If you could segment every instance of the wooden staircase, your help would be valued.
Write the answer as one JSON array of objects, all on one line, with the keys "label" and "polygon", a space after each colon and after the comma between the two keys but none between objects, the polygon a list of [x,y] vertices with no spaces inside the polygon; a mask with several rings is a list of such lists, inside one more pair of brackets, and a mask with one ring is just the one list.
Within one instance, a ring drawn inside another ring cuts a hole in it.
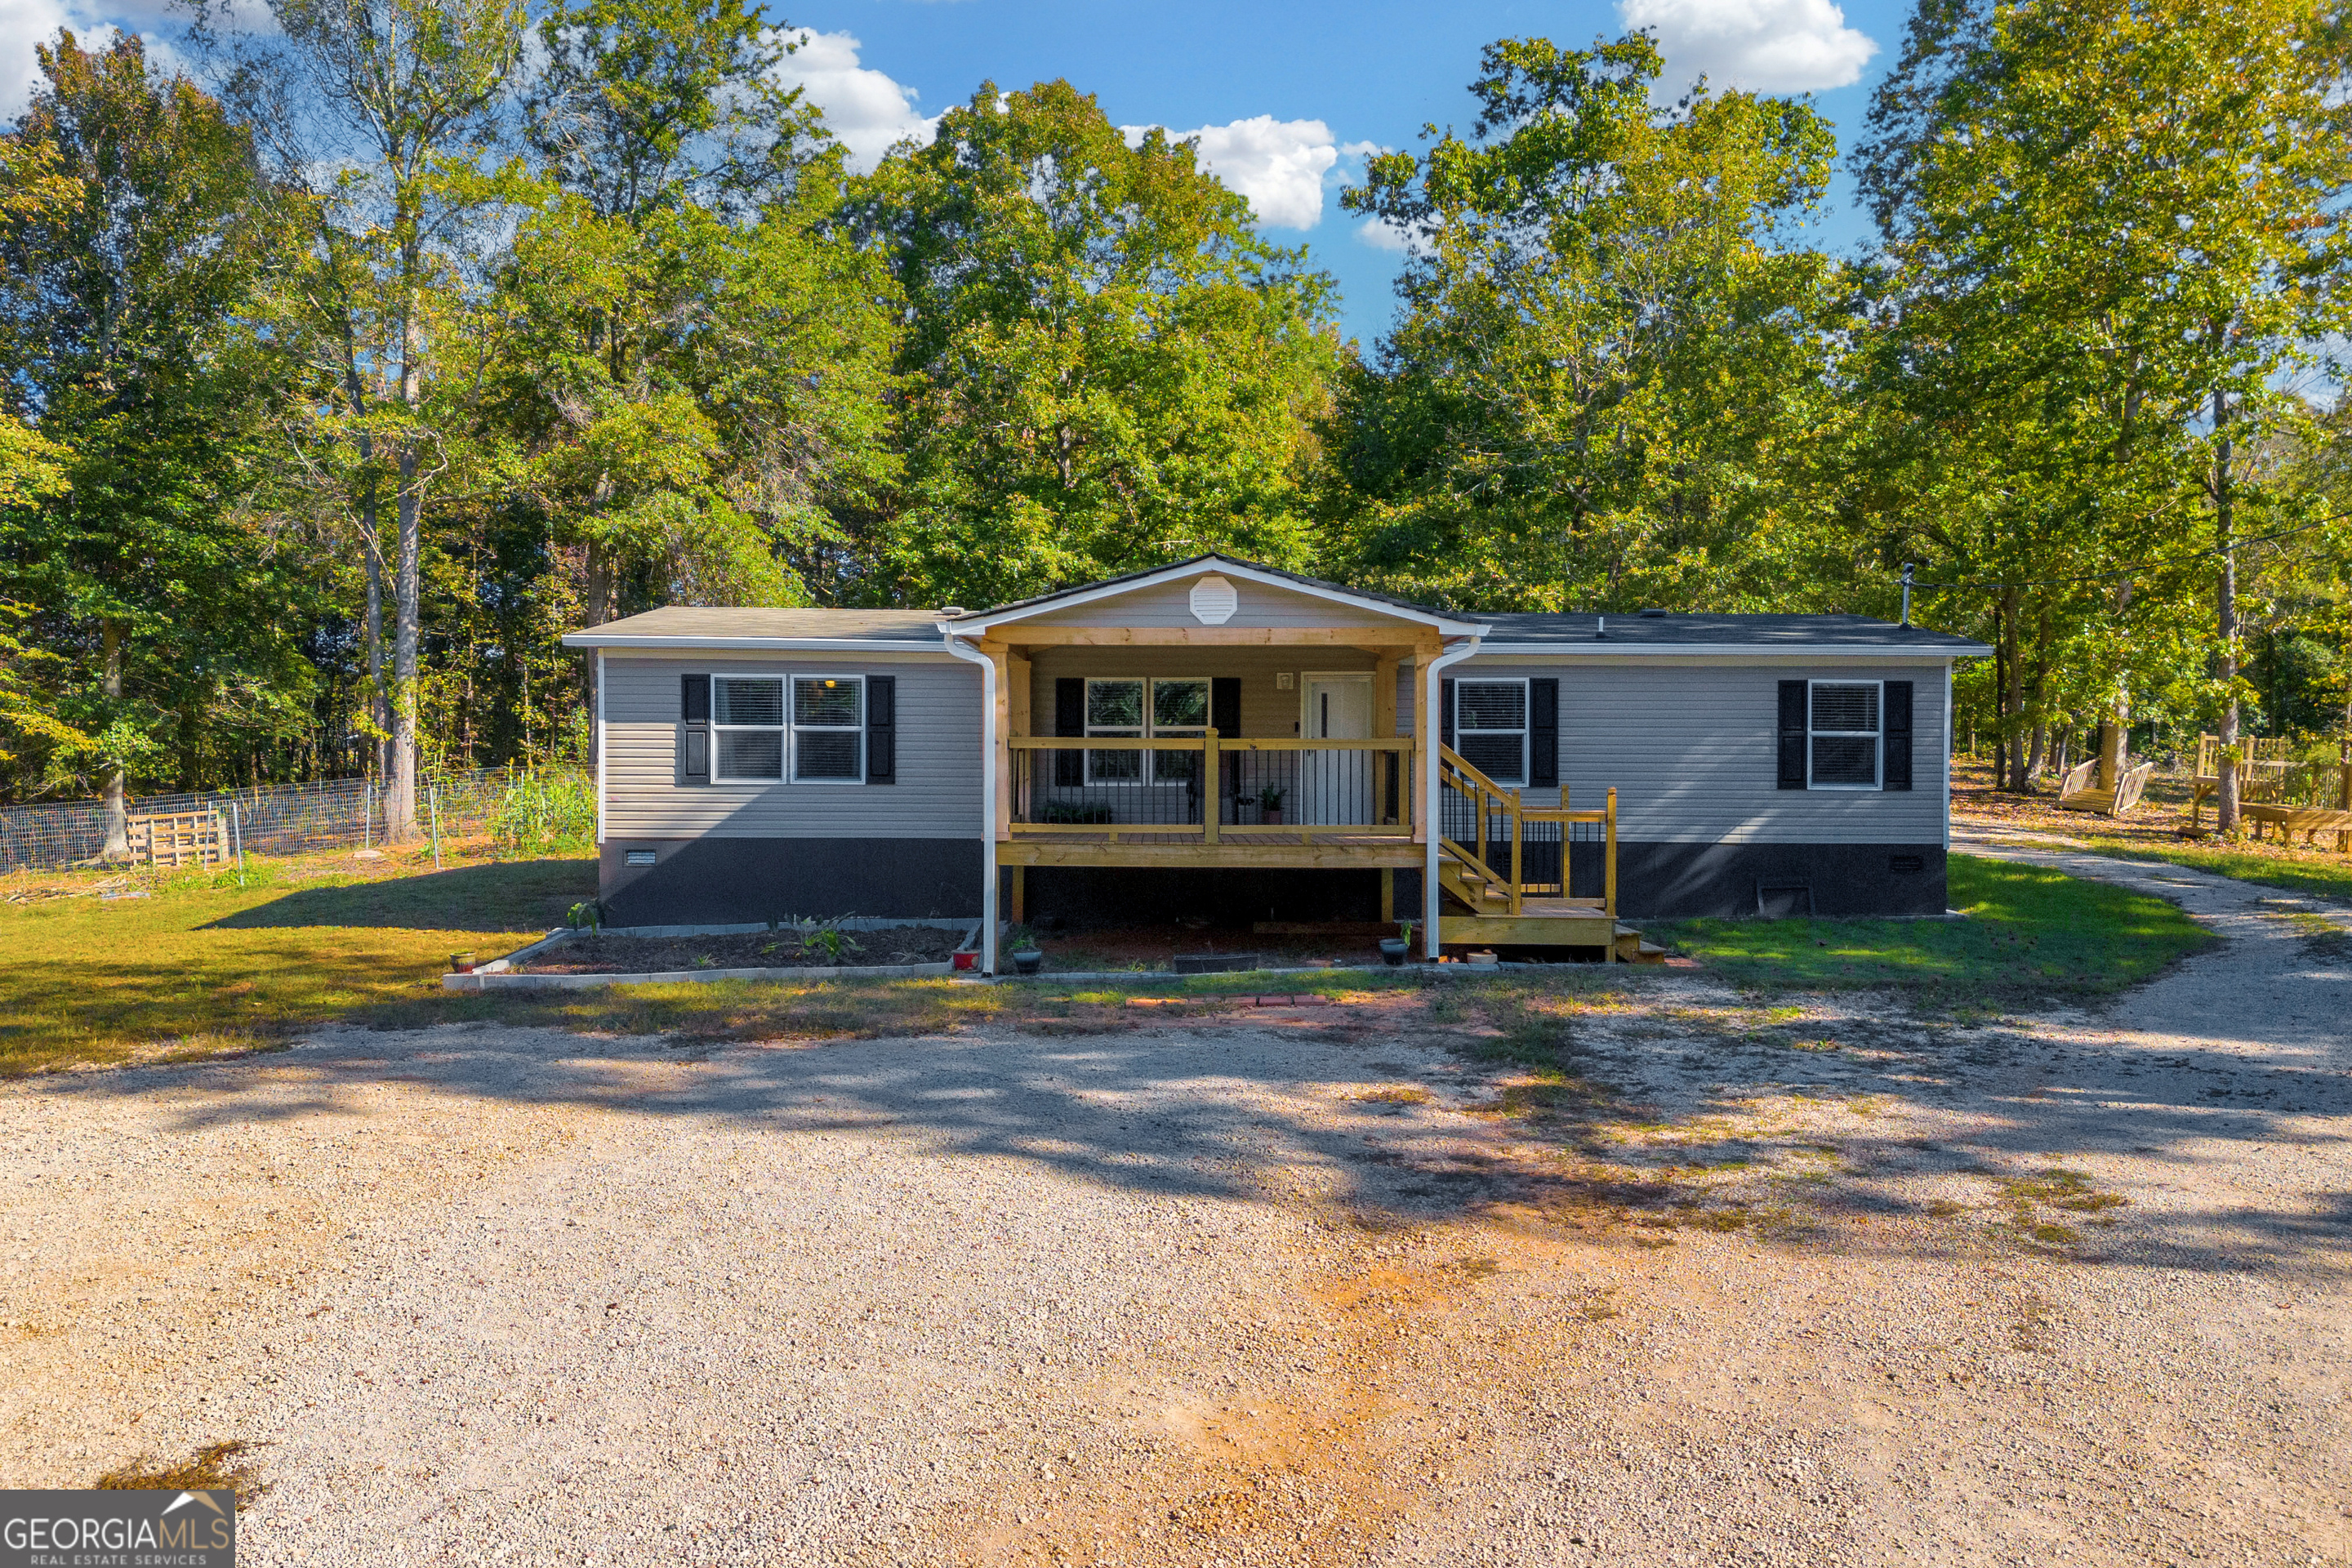
[{"label": "wooden staircase", "polygon": [[[1559,808],[1527,807],[1518,790],[1505,790],[1452,750],[1439,747],[1440,804],[1431,816],[1440,849],[1438,880],[1442,895],[1460,911],[1440,915],[1440,943],[1456,945],[1601,949],[1606,962],[1663,963],[1666,950],[1616,919],[1616,791],[1610,789],[1605,808],[1592,811]],[[1603,828],[1604,894],[1600,899],[1569,897],[1572,825],[1595,825]],[[1531,883],[1526,873],[1527,829],[1529,824],[1559,824],[1560,858],[1557,883]],[[1499,868],[1471,845],[1494,854],[1503,846]],[[1466,840],[1448,831],[1466,826]]]}]

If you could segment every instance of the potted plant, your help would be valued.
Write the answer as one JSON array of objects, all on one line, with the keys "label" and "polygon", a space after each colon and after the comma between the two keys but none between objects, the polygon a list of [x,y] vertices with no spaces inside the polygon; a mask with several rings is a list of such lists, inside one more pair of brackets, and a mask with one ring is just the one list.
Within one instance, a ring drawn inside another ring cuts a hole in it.
[{"label": "potted plant", "polygon": [[473,950],[452,952],[450,959],[451,973],[470,973],[476,969],[477,954]]},{"label": "potted plant", "polygon": [[1385,963],[1393,966],[1402,965],[1410,951],[1415,925],[1412,921],[1400,921],[1400,936],[1381,939],[1379,945]]},{"label": "potted plant", "polygon": [[1285,786],[1269,781],[1259,789],[1257,796],[1261,822],[1266,825],[1280,825],[1283,819],[1283,805],[1287,793]]},{"label": "potted plant", "polygon": [[1017,973],[1026,976],[1038,973],[1042,964],[1043,953],[1036,946],[1029,928],[1024,925],[1016,927],[1006,935],[1006,945]]}]

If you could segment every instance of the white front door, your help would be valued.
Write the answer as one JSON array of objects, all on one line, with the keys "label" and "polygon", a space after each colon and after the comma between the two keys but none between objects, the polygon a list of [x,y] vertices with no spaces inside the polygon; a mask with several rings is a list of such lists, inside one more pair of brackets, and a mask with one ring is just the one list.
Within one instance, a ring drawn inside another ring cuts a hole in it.
[{"label": "white front door", "polygon": [[[1297,820],[1304,824],[1356,825],[1371,824],[1375,752],[1344,748],[1331,751],[1303,750],[1299,754]],[[1310,740],[1364,740],[1371,737],[1373,682],[1369,673],[1303,675],[1301,737]]]}]

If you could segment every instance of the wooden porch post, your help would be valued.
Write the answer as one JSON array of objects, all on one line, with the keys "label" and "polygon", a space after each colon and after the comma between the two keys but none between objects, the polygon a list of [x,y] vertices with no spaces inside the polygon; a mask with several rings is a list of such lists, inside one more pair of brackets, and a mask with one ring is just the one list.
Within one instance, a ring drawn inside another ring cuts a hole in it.
[{"label": "wooden porch post", "polygon": [[1405,754],[1405,763],[1410,769],[1412,781],[1405,790],[1413,829],[1412,842],[1426,843],[1431,830],[1429,820],[1433,803],[1427,798],[1426,769],[1418,759],[1433,753],[1435,741],[1431,732],[1426,672],[1437,645],[1425,643],[1415,649],[1412,682],[1412,724],[1413,752]]},{"label": "wooden porch post", "polygon": [[[1031,658],[1020,649],[1007,647],[1003,663],[1007,723],[1005,733],[1010,737],[1027,737],[1032,733],[1033,669]],[[1025,923],[1025,866],[1016,864],[1009,868],[1010,920],[1016,925]],[[1009,837],[1009,792],[1000,788],[1000,800],[1005,824],[1004,835]],[[1004,758],[1002,777],[1010,781],[1010,747],[1002,747],[999,753]],[[1033,770],[1039,763],[1034,752],[1026,760]]]},{"label": "wooden porch post", "polygon": [[[1402,656],[1394,649],[1376,649],[1371,732],[1374,739],[1397,739],[1397,682]],[[1407,815],[1412,770],[1410,757],[1394,752],[1370,753],[1377,778],[1384,783],[1387,767],[1392,763],[1399,772],[1396,803],[1399,816]],[[1395,921],[1394,868],[1382,868],[1379,873],[1380,918],[1384,923]]]},{"label": "wooden porch post", "polygon": [[983,638],[979,649],[992,661],[996,671],[995,719],[998,739],[993,763],[997,784],[993,836],[999,843],[1009,840],[1012,779],[1009,740],[1011,717],[1011,677],[1009,649],[1004,643]]}]

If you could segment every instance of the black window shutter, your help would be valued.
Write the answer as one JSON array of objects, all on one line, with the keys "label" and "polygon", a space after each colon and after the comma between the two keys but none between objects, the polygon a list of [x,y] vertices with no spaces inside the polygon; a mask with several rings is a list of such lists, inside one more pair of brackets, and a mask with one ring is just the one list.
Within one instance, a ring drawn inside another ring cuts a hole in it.
[{"label": "black window shutter", "polygon": [[1449,749],[1454,748],[1455,741],[1454,703],[1454,680],[1444,678],[1440,684],[1440,737],[1442,745]]},{"label": "black window shutter", "polygon": [[1913,789],[1913,731],[1914,683],[1910,681],[1888,681],[1884,684],[1883,698],[1884,750],[1883,785],[1885,790],[1907,792]]},{"label": "black window shutter", "polygon": [[[1058,737],[1081,737],[1085,732],[1086,683],[1084,678],[1059,678],[1055,680],[1055,734]],[[1055,752],[1054,784],[1057,786],[1076,786],[1084,784],[1084,753],[1074,749]]]},{"label": "black window shutter", "polygon": [[1242,683],[1240,678],[1212,678],[1210,721],[1222,739],[1238,738],[1241,727]]},{"label": "black window shutter", "polygon": [[1556,787],[1559,784],[1559,680],[1555,678],[1538,678],[1529,681],[1528,784],[1532,787]]},{"label": "black window shutter", "polygon": [[1808,721],[1809,682],[1802,679],[1779,681],[1779,717],[1778,789],[1801,790],[1807,788],[1808,773],[1806,758]]},{"label": "black window shutter", "polygon": [[866,784],[896,784],[895,676],[868,676],[866,680]]},{"label": "black window shutter", "polygon": [[681,676],[681,719],[677,733],[676,783],[680,785],[708,785],[710,781],[709,744],[710,675],[689,673]]}]

